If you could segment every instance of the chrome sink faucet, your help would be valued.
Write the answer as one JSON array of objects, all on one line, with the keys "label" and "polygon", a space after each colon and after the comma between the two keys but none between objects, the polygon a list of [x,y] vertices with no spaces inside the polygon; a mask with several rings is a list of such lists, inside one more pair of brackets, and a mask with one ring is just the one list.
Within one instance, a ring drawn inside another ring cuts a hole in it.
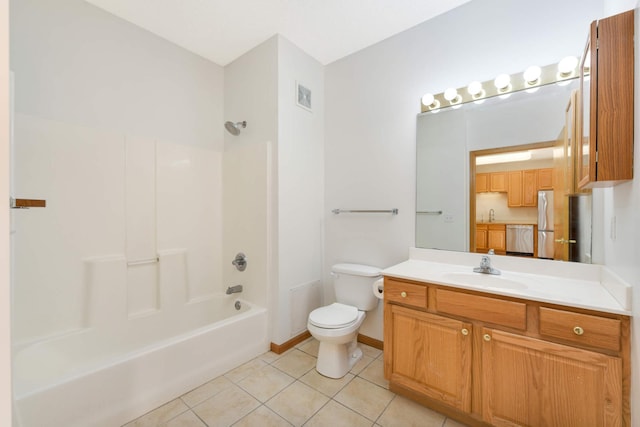
[{"label": "chrome sink faucet", "polygon": [[[500,270],[496,269],[491,266],[491,260],[488,255],[483,255],[481,259],[480,266],[473,269],[474,272],[486,274],[500,275],[501,274]],[[492,254],[493,250],[490,250],[489,254]]]}]

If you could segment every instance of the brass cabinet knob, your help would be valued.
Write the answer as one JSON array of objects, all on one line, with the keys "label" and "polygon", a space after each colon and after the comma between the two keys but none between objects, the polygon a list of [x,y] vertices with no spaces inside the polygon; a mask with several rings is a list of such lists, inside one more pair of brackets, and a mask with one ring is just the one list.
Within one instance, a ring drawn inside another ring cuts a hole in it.
[{"label": "brass cabinet knob", "polygon": [[406,298],[407,297],[407,293],[404,291],[402,291],[400,295],[401,295],[402,298]]},{"label": "brass cabinet knob", "polygon": [[467,336],[469,333],[468,329],[464,328],[461,331],[462,335]]},{"label": "brass cabinet knob", "polygon": [[484,340],[487,341],[487,342],[491,340],[491,336],[488,334],[484,334],[483,337]]},{"label": "brass cabinet knob", "polygon": [[575,326],[573,329],[573,331],[576,335],[580,335],[579,336],[584,334],[584,329],[579,326]]}]

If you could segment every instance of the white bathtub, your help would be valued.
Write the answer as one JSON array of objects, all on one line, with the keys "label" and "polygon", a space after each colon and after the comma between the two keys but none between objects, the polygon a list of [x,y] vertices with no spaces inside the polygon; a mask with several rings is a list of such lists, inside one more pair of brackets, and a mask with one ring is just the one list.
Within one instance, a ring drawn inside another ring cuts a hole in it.
[{"label": "white bathtub", "polygon": [[112,334],[98,333],[93,327],[15,349],[13,356],[13,387],[16,425],[22,427],[119,426],[221,374],[267,351],[269,347],[266,309],[241,300],[242,310],[235,310],[234,303],[239,299],[234,295],[220,295],[195,303],[186,313],[190,313],[163,327],[154,324],[153,314],[128,321],[128,328]]}]

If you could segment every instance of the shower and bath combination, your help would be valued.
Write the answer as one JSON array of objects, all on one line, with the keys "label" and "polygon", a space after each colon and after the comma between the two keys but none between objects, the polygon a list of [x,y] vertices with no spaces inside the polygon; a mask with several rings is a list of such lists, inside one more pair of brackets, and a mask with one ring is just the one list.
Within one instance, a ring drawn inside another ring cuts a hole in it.
[{"label": "shower and bath combination", "polygon": [[239,135],[241,131],[241,128],[246,128],[247,123],[246,121],[236,122],[227,121],[224,126],[229,133],[235,136]]}]

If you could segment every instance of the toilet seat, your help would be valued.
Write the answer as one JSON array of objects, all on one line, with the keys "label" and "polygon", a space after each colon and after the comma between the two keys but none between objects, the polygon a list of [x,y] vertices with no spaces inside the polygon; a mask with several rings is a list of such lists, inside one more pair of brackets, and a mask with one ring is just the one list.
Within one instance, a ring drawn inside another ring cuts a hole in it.
[{"label": "toilet seat", "polygon": [[332,329],[342,328],[354,323],[358,317],[358,310],[356,307],[339,303],[333,303],[333,304],[315,309],[309,315],[308,319],[311,324],[321,328]]}]

